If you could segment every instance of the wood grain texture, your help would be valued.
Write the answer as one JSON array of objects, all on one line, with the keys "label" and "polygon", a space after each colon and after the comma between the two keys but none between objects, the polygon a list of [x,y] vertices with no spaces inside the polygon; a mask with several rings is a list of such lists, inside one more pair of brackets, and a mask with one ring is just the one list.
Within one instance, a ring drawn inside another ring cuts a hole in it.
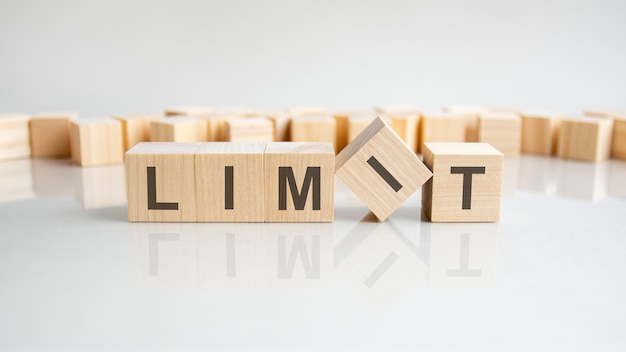
[{"label": "wood grain texture", "polygon": [[616,110],[585,110],[585,115],[589,116],[609,118],[613,119],[614,121],[611,152],[612,157],[622,159],[626,159],[626,111]]},{"label": "wood grain texture", "polygon": [[74,112],[51,112],[47,113],[39,113],[33,116],[29,123],[30,133],[31,155],[36,158],[65,158],[71,156],[69,132],[69,120],[78,118],[78,113]]},{"label": "wood grain texture", "polygon": [[464,142],[466,138],[466,122],[467,118],[466,115],[445,113],[432,113],[423,115],[420,121],[419,134],[419,138],[418,153],[422,153],[422,145],[427,142]]},{"label": "wood grain texture", "polygon": [[338,153],[345,148],[345,147],[349,142],[349,119],[352,118],[361,117],[368,118],[372,120],[379,114],[373,111],[357,110],[347,110],[345,111],[340,111],[333,113],[333,118],[335,119],[336,127],[336,141],[335,143],[336,153]]},{"label": "wood grain texture", "polygon": [[390,126],[413,152],[417,152],[418,146],[419,144],[418,139],[420,115],[416,114],[410,114],[406,115],[398,114],[389,114],[389,122]]},{"label": "wood grain texture", "polygon": [[[433,178],[424,184],[422,191],[422,208],[432,222],[499,222],[501,204],[503,163],[504,157],[502,153],[487,143],[425,143],[423,150],[424,162],[433,173]],[[484,173],[473,174],[471,180],[471,194],[465,194],[464,182],[467,175],[458,173],[458,169],[452,168],[484,168]],[[470,202],[468,209],[465,202],[468,198]]]},{"label": "wood grain texture", "polygon": [[[332,222],[334,218],[334,184],[335,154],[331,143],[283,142],[268,143],[264,155],[265,181],[265,222]],[[296,201],[294,194],[302,196],[303,206],[299,211],[296,207]],[[315,209],[315,197],[319,198],[318,209]],[[285,207],[281,211],[281,198],[285,203]],[[308,192],[304,198],[304,191],[308,186]],[[318,180],[313,177],[317,171]],[[281,191],[281,183],[286,186]],[[294,182],[288,182],[289,177]],[[281,192],[285,197],[281,197]]]},{"label": "wood grain texture", "polygon": [[162,119],[162,117],[157,115],[141,114],[128,114],[126,115],[112,115],[112,118],[120,122],[121,123],[123,140],[124,152],[141,142],[146,142],[150,141],[150,121],[155,120]]},{"label": "wood grain texture", "polygon": [[124,155],[121,124],[119,121],[107,118],[76,120],[70,120],[70,141],[72,160],[75,164],[85,167],[121,163],[123,162]]},{"label": "wood grain texture", "polygon": [[426,166],[421,162],[417,156],[387,124],[380,118],[376,118],[364,131],[337,156],[336,163],[336,174],[372,212],[380,221],[384,221],[388,217],[432,175]]},{"label": "wood grain texture", "polygon": [[613,119],[579,116],[581,117],[567,117],[562,120],[559,134],[558,149],[557,153],[559,157],[588,161],[600,161],[608,159],[611,155],[611,151],[613,128]]},{"label": "wood grain texture", "polygon": [[328,115],[324,115],[320,116],[297,116],[292,118],[291,123],[291,136],[290,140],[293,142],[324,142],[331,143],[334,149],[336,141],[336,123],[334,119]]},{"label": "wood grain texture", "polygon": [[479,114],[478,125],[478,141],[490,144],[504,154],[505,157],[514,157],[519,156],[521,149],[521,119],[518,114],[502,112],[489,112]]},{"label": "wood grain texture", "polygon": [[287,113],[276,111],[256,110],[254,116],[260,116],[264,117],[268,119],[272,122],[274,133],[274,141],[289,141],[290,137],[291,117]]},{"label": "wood grain texture", "polygon": [[0,161],[28,158],[31,156],[30,146],[29,125],[30,116],[22,113],[2,113],[0,116]]},{"label": "wood grain texture", "polygon": [[201,222],[264,222],[264,171],[263,162],[266,143],[244,143],[210,142],[200,144],[195,155],[195,177],[196,221]]},{"label": "wood grain texture", "polygon": [[[378,118],[380,114],[370,114],[366,115],[354,115],[349,117],[348,122],[348,127],[347,140],[349,144],[356,139],[374,120]],[[386,120],[386,117],[381,117],[381,119]]]},{"label": "wood grain texture", "polygon": [[522,124],[522,133],[521,152],[526,153],[545,155],[556,155],[560,122],[563,117],[563,114],[553,113],[530,113],[526,112],[521,114]]},{"label": "wood grain texture", "polygon": [[230,119],[226,120],[227,140],[231,142],[270,142],[274,141],[274,128],[271,121],[263,117],[250,117],[246,118]]},{"label": "wood grain texture", "polygon": [[169,118],[150,121],[150,141],[157,142],[202,142],[207,141],[207,124],[205,119],[185,117],[171,117]]}]

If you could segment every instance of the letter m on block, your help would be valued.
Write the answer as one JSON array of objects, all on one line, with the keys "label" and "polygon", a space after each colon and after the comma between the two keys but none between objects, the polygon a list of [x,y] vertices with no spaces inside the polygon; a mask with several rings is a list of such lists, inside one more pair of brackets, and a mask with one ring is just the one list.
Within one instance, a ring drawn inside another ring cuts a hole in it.
[{"label": "letter m on block", "polygon": [[292,167],[279,167],[279,210],[287,210],[287,186],[289,187],[295,210],[304,210],[311,185],[313,196],[312,194],[312,210],[320,210],[321,174],[320,167],[307,167],[304,179],[299,192]]}]

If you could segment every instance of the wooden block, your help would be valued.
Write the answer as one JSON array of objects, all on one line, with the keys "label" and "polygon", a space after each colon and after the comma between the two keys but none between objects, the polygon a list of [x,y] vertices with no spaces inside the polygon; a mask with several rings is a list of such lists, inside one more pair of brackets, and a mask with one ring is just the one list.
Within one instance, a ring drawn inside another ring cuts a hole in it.
[{"label": "wooden block", "polygon": [[289,141],[290,135],[291,117],[286,113],[274,111],[256,110],[254,116],[260,116],[264,117],[268,119],[272,122],[273,126],[274,134],[274,141]]},{"label": "wooden block", "polygon": [[150,121],[150,140],[153,142],[202,142],[207,141],[207,128],[206,121],[202,119],[183,117],[169,117],[171,118]]},{"label": "wooden block", "polygon": [[164,143],[144,142],[138,144],[126,153],[126,167],[128,214],[129,221],[172,222],[196,222],[195,193],[195,153],[199,147],[199,143]]},{"label": "wooden block", "polygon": [[291,141],[296,142],[329,142],[333,147],[336,142],[336,122],[332,117],[325,115],[323,116],[301,116],[293,117],[291,123]]},{"label": "wooden block", "polygon": [[0,115],[0,161],[12,160],[16,159],[29,158],[31,154],[30,150],[29,131],[29,122],[31,116],[19,113],[4,113]]},{"label": "wooden block", "polygon": [[390,114],[389,117],[390,125],[391,127],[412,151],[417,152],[418,142],[417,138],[419,125],[420,115],[416,114],[400,115],[402,114]]},{"label": "wooden block", "polygon": [[210,142],[200,144],[195,156],[195,168],[196,221],[201,222],[264,222],[264,175],[263,160],[266,143],[242,143]]},{"label": "wooden block", "polygon": [[519,115],[511,113],[500,112],[496,113],[488,112],[479,115],[478,134],[478,142],[489,143],[501,152],[507,157],[514,157],[519,156],[521,149],[521,119]]},{"label": "wooden block", "polygon": [[334,175],[335,155],[331,143],[314,143],[277,142],[267,144],[264,157],[265,177],[265,222],[332,222],[334,217]]},{"label": "wooden block", "polygon": [[116,164],[97,167],[85,168],[73,168],[74,174],[74,195],[84,209],[95,209],[122,206],[126,206],[126,196],[125,173],[124,164]]},{"label": "wooden block", "polygon": [[623,117],[615,117],[614,122],[613,134],[612,143],[612,156],[616,158],[626,159],[626,115]]},{"label": "wooden block", "polygon": [[353,111],[341,111],[333,113],[333,118],[335,119],[336,131],[336,140],[335,144],[336,152],[339,153],[349,142],[349,120],[352,116],[352,118],[361,116],[367,118],[371,118],[372,120],[378,115],[376,112],[370,111],[355,110]]},{"label": "wooden block", "polygon": [[51,113],[40,113],[33,116],[29,123],[30,133],[31,155],[36,158],[63,158],[70,157],[71,153],[69,131],[69,120],[78,118],[78,113],[72,112],[53,112]]},{"label": "wooden block", "polygon": [[230,119],[226,120],[227,132],[227,139],[231,142],[272,142],[274,139],[274,129],[271,121],[263,117],[252,117],[248,118],[244,118]]},{"label": "wooden block", "polygon": [[93,119],[70,120],[70,138],[72,161],[76,164],[82,166],[92,166],[122,163],[124,158],[121,122],[107,118],[98,119],[92,118]]},{"label": "wooden block", "polygon": [[286,108],[286,113],[292,117],[297,116],[315,116],[328,115],[328,111],[324,107],[314,106],[294,106]]},{"label": "wooden block", "polygon": [[546,113],[522,113],[522,134],[521,149],[523,153],[527,153],[543,155],[556,155],[559,128],[560,122],[562,118],[562,114]]},{"label": "wooden block", "polygon": [[407,105],[383,105],[381,106],[377,106],[374,108],[376,112],[386,115],[421,115],[421,110],[415,106]]},{"label": "wooden block", "polygon": [[124,151],[127,151],[135,145],[141,142],[146,142],[150,141],[150,121],[161,119],[161,116],[144,114],[131,114],[127,115],[113,115],[112,118],[121,122],[123,139]]},{"label": "wooden block", "polygon": [[609,158],[611,151],[611,141],[613,129],[613,120],[604,118],[586,117],[583,116],[579,117],[567,117],[562,120],[559,134],[558,149],[557,153],[559,157],[588,161],[600,161]]},{"label": "wooden block", "polygon": [[438,113],[436,114],[427,114],[423,115],[420,121],[419,134],[419,138],[418,153],[422,153],[422,147],[425,142],[464,142],[465,138],[466,116],[458,114]]},{"label": "wooden block", "polygon": [[383,221],[423,184],[433,175],[420,160],[417,156],[381,118],[376,118],[364,131],[337,156],[336,169],[336,175],[355,193],[380,221]]},{"label": "wooden block", "polygon": [[585,110],[584,113],[585,116],[598,117],[612,118],[619,117],[626,118],[626,111],[616,110]]},{"label": "wooden block", "polygon": [[465,142],[478,142],[478,115],[489,111],[489,109],[485,107],[477,106],[447,106],[443,108],[444,112],[448,113],[461,115],[465,116],[466,120],[466,135]]},{"label": "wooden block", "polygon": [[203,117],[214,114],[218,111],[215,108],[207,106],[195,105],[184,105],[180,106],[177,106],[165,109],[165,116],[176,116],[199,117]]},{"label": "wooden block", "polygon": [[432,222],[499,222],[502,187],[503,163],[503,154],[487,143],[424,143],[423,148],[424,162],[433,173],[433,177],[423,186],[422,195],[422,206],[426,214]]},{"label": "wooden block", "polygon": [[[376,113],[373,115],[354,115],[349,117],[348,122],[348,131],[347,138],[349,144],[354,141],[371,123],[379,117]],[[386,117],[380,117],[382,120],[386,119]]]}]

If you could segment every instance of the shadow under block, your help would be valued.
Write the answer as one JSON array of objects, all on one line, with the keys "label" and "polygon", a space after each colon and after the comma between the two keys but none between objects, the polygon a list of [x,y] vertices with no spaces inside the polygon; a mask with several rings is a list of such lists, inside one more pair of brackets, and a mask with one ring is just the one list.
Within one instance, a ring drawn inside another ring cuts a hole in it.
[{"label": "shadow under block", "polygon": [[82,166],[92,166],[122,163],[124,158],[121,122],[111,119],[106,118],[104,119],[94,119],[74,120],[70,121],[70,140],[72,160],[75,164]]},{"label": "shadow under block", "polygon": [[70,157],[71,153],[69,131],[69,120],[78,118],[78,113],[59,113],[55,112],[53,113],[41,113],[33,116],[29,123],[30,133],[31,155],[36,158],[63,158]]},{"label": "shadow under block", "polygon": [[433,178],[423,185],[422,196],[422,206],[426,214],[432,222],[499,222],[500,214],[502,187],[503,165],[504,158],[502,153],[487,143],[425,143],[423,147],[424,162],[433,173]]},{"label": "shadow under block", "polygon": [[381,118],[376,118],[364,131],[337,156],[336,167],[336,174],[357,196],[372,212],[381,222],[388,217],[410,196],[433,175],[417,156]]},{"label": "shadow under block", "polygon": [[548,114],[526,113],[521,113],[522,125],[522,131],[521,152],[542,155],[556,155],[559,127],[562,116],[558,114]]},{"label": "shadow under block", "polygon": [[146,142],[150,141],[150,121],[161,119],[161,116],[136,114],[138,115],[115,115],[111,117],[120,122],[122,129],[123,143],[124,151],[127,151],[135,145],[141,142]]},{"label": "shadow under block", "polygon": [[588,161],[601,161],[609,158],[611,151],[611,141],[613,129],[613,120],[608,118],[582,117],[567,117],[562,120],[559,133],[558,150],[557,152],[559,157]]},{"label": "shadow under block", "polygon": [[169,118],[150,121],[150,140],[153,142],[202,142],[207,141],[207,132],[206,121],[198,118],[174,117]]},{"label": "shadow under block", "polygon": [[238,143],[216,142],[214,143],[201,143],[195,155],[195,180],[196,218],[197,222],[264,222],[264,188],[264,176],[263,161],[266,143]]},{"label": "shadow under block", "polygon": [[281,142],[267,144],[264,156],[265,182],[265,222],[332,222],[334,218],[334,184],[335,154],[331,143]]},{"label": "shadow under block", "polygon": [[428,114],[422,115],[419,126],[419,135],[418,139],[419,143],[418,148],[418,153],[422,153],[422,147],[425,142],[464,142],[466,138],[466,116],[458,114],[438,113],[440,114]]},{"label": "shadow under block", "polygon": [[411,115],[401,115],[393,114],[389,116],[390,126],[398,135],[412,151],[417,152],[418,142],[417,138],[419,125],[420,115],[415,114]]},{"label": "shadow under block", "polygon": [[331,116],[298,116],[292,118],[291,125],[291,142],[329,142],[334,148],[336,141],[336,122]]},{"label": "shadow under block", "polygon": [[29,124],[30,116],[18,113],[5,113],[0,115],[0,161],[29,158],[31,154],[30,148],[29,131]]},{"label": "shadow under block", "polygon": [[274,139],[274,129],[271,121],[262,117],[252,117],[248,118],[227,119],[226,123],[227,129],[227,140],[231,142],[272,142]]},{"label": "shadow under block", "polygon": [[140,143],[126,153],[126,165],[128,216],[128,221],[171,222],[196,222],[195,191],[195,154],[199,146],[199,143]]},{"label": "shadow under block", "polygon": [[481,113],[478,119],[478,141],[490,144],[501,152],[507,157],[512,156],[512,157],[519,156],[521,149],[521,119],[518,114],[508,113]]}]

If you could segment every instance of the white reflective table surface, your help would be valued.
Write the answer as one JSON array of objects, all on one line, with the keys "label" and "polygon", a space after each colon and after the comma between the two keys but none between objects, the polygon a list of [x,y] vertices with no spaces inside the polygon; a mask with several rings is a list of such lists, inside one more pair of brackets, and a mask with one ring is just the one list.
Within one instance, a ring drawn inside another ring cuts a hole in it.
[{"label": "white reflective table surface", "polygon": [[626,341],[626,162],[614,160],[596,164],[528,156],[506,160],[501,223],[492,224],[433,224],[422,220],[419,191],[384,223],[375,222],[364,206],[337,179],[335,223],[323,224],[183,224],[127,223],[126,219],[124,170],[122,165],[81,169],[71,165],[69,160],[26,160],[0,163],[0,350],[144,350],[148,351],[223,350],[468,350],[625,351]]}]

